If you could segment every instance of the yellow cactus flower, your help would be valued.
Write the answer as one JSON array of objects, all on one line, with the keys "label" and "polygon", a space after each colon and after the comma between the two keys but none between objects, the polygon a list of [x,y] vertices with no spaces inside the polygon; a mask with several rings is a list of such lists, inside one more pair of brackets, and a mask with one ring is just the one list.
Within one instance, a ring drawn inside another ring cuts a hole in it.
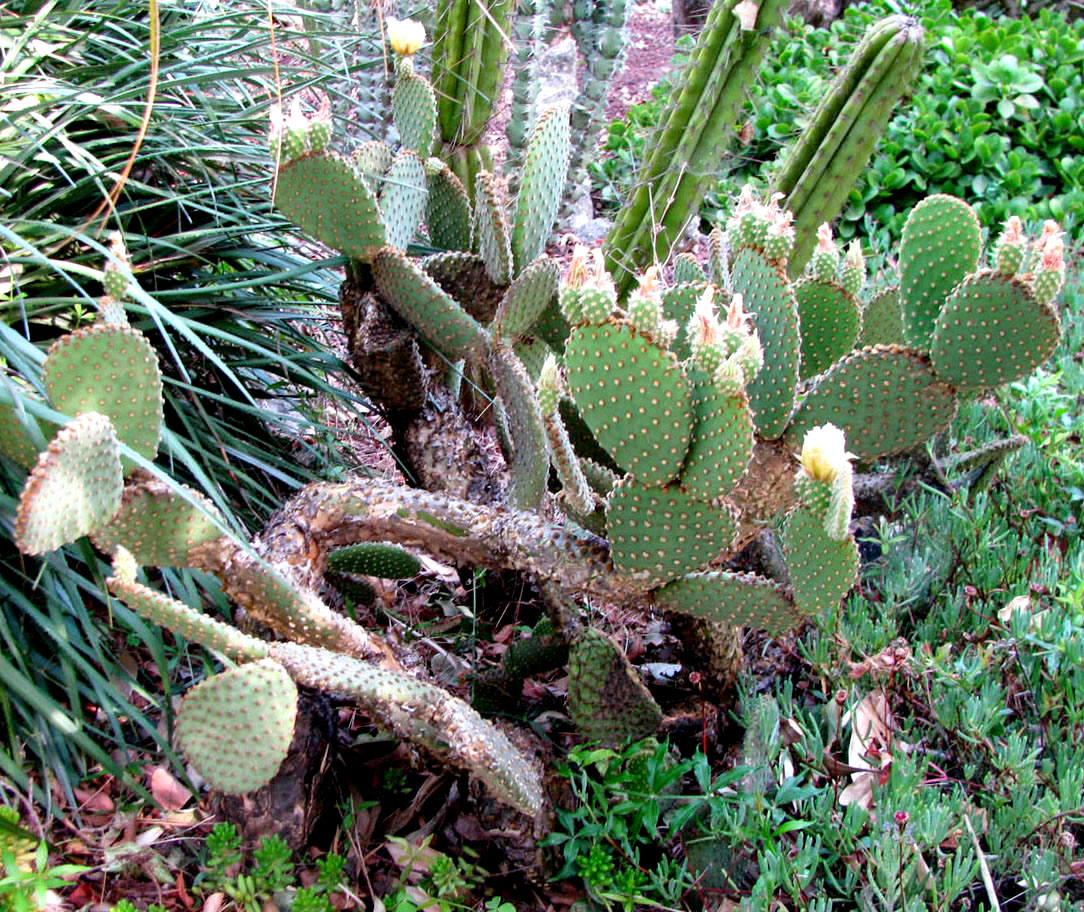
[{"label": "yellow cactus flower", "polygon": [[809,430],[805,435],[800,459],[803,468],[810,477],[819,481],[833,481],[841,472],[850,470],[850,459],[855,457],[846,451],[846,444],[844,432],[830,423]]},{"label": "yellow cactus flower", "polygon": [[388,18],[387,23],[388,39],[393,51],[402,56],[410,56],[416,53],[425,42],[426,36],[423,24],[412,19],[397,20]]}]

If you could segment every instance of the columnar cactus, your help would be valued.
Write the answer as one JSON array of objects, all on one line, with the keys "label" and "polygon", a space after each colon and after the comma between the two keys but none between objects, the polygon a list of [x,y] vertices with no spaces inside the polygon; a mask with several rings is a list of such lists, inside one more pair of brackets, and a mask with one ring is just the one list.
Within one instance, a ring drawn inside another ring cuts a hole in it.
[{"label": "columnar cactus", "polygon": [[911,88],[922,64],[925,47],[925,32],[914,18],[895,14],[873,24],[825,94],[803,132],[781,164],[772,184],[772,191],[783,194],[783,207],[794,214],[797,244],[787,269],[791,278],[798,278],[813,249],[815,228],[838,217],[856,180],[868,163],[877,140],[883,132],[899,99]]},{"label": "columnar cactus", "polygon": [[588,189],[586,164],[594,155],[608,102],[611,81],[625,65],[626,25],[630,4],[627,0],[595,0],[589,3],[578,2],[572,5],[571,31],[586,67],[583,87],[572,110],[572,128],[576,141],[573,148],[565,194],[565,205],[568,210]]},{"label": "columnar cactus", "polygon": [[481,141],[489,120],[496,108],[503,75],[503,64],[509,53],[509,36],[516,5],[514,0],[443,0],[437,5],[433,54],[433,80],[438,103],[438,129],[442,146],[440,155],[472,195],[479,172],[493,170],[492,153]]},{"label": "columnar cactus", "polygon": [[[665,110],[644,154],[636,185],[606,241],[607,260],[623,298],[633,285],[635,274],[653,263],[665,262],[726,153],[747,82],[754,77],[765,50],[763,37],[780,19],[784,5],[767,2],[758,5],[732,0],[715,4],[682,78],[680,91]],[[789,257],[791,279],[799,276],[815,243],[814,228],[837,217],[899,99],[912,83],[924,53],[924,32],[913,18],[893,15],[873,25],[816,110],[811,121],[781,166],[772,189],[785,197],[784,208],[794,215],[797,246]]]},{"label": "columnar cactus", "polygon": [[725,0],[714,5],[682,77],[681,85],[661,115],[658,127],[647,144],[635,187],[606,240],[607,261],[622,298],[634,286],[636,274],[654,263],[665,262],[702,198],[724,154],[744,98],[745,86],[755,77],[766,50],[764,35],[781,22],[786,3],[781,0],[766,0],[758,5],[744,0]]}]

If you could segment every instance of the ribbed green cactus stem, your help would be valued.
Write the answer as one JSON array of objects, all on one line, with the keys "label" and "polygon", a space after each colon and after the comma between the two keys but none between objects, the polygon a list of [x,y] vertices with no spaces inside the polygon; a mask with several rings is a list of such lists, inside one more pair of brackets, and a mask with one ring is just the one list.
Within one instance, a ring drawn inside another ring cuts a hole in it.
[{"label": "ribbed green cactus stem", "polygon": [[623,69],[627,35],[626,26],[631,0],[598,0],[592,5],[573,3],[573,20],[578,23],[583,12],[590,12],[583,28],[573,27],[572,32],[587,69],[584,86],[572,110],[572,134],[575,138],[563,200],[562,217],[567,215],[579,196],[588,192],[587,162],[594,158],[598,139],[609,100],[609,87],[613,79]]},{"label": "ribbed green cactus stem", "polygon": [[750,3],[725,0],[714,6],[682,77],[681,88],[661,116],[659,125],[649,142],[638,176],[636,187],[607,238],[605,248],[608,263],[622,298],[634,284],[636,273],[655,262],[664,262],[700,201],[727,148],[747,86],[754,79],[767,48],[766,34],[782,20],[786,0],[764,0],[758,8]]},{"label": "ribbed green cactus stem", "polygon": [[512,82],[512,101],[510,115],[505,131],[508,143],[504,171],[509,181],[510,191],[514,193],[518,188],[518,174],[526,147],[528,129],[534,119],[534,107],[539,88],[538,63],[544,46],[543,41],[546,20],[552,6],[552,0],[519,0],[513,27],[514,52],[512,56],[514,71]]},{"label": "ribbed green cactus stem", "polygon": [[818,106],[810,122],[788,154],[774,180],[771,191],[785,194],[783,206],[795,215],[796,243],[787,270],[792,278],[799,276],[815,245],[817,226],[836,219],[867,162],[900,97],[912,88],[925,52],[925,32],[916,19],[896,14],[872,25]]},{"label": "ribbed green cactus stem", "polygon": [[434,87],[438,101],[438,121],[443,141],[469,146],[478,142],[495,108],[505,61],[510,47],[510,30],[515,4],[512,0],[444,0],[438,5],[433,53]]}]

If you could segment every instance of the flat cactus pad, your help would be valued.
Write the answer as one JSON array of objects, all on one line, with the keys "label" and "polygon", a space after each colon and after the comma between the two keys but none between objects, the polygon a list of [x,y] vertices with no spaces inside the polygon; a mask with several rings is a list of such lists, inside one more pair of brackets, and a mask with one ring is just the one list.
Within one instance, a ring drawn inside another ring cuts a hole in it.
[{"label": "flat cactus pad", "polygon": [[743,248],[737,252],[731,271],[732,291],[742,295],[745,309],[754,315],[754,324],[764,351],[764,365],[747,389],[757,429],[766,439],[775,439],[783,433],[794,406],[801,352],[797,301],[794,292],[779,264],[767,260],[762,252],[753,248]]},{"label": "flat cactus pad", "polygon": [[601,325],[577,327],[569,337],[565,354],[569,389],[581,414],[600,445],[606,449],[618,465],[646,484],[663,484],[676,476],[684,460],[692,430],[692,409],[688,383],[672,354],[656,345],[625,324],[609,323]]},{"label": "flat cactus pad", "polygon": [[850,535],[840,542],[828,536],[825,530],[825,513],[823,509],[799,506],[787,518],[783,537],[784,555],[793,583],[795,605],[805,614],[820,614],[836,606],[856,583],[859,558],[856,544]]},{"label": "flat cactus pad", "polygon": [[574,640],[569,651],[569,711],[574,724],[586,738],[617,746],[650,735],[656,731],[662,719],[661,710],[617,643],[605,634],[593,628],[585,628]]},{"label": "flat cactus pad", "polygon": [[670,583],[655,592],[655,603],[663,609],[707,620],[762,629],[773,635],[777,635],[798,624],[803,618],[786,590],[772,581],[752,574],[714,571],[690,574]]},{"label": "flat cactus pad", "polygon": [[282,666],[272,659],[265,659],[224,672],[206,680],[190,691],[183,700],[177,723],[178,744],[185,755],[212,787],[230,794],[240,794],[262,787],[274,776],[285,757],[293,736],[297,698],[296,685]]},{"label": "flat cactus pad", "polygon": [[[163,414],[160,370],[154,349],[140,332],[129,327],[112,324],[95,324],[62,337],[50,349],[44,365],[44,383],[50,402],[59,411],[73,416],[92,411],[107,416],[112,423],[117,439],[151,461],[157,453]],[[135,467],[126,460],[122,460],[126,474]]]},{"label": "flat cactus pad", "polygon": [[416,576],[421,570],[421,562],[414,555],[397,545],[373,542],[364,542],[338,549],[328,556],[328,569],[342,573],[358,574],[387,579],[406,579]]},{"label": "flat cactus pad", "polygon": [[903,344],[905,339],[900,308],[898,287],[891,287],[874,295],[865,306],[862,313],[862,328],[857,347],[865,347],[881,344]]},{"label": "flat cactus pad", "polygon": [[15,525],[15,542],[20,551],[27,554],[43,554],[75,540],[108,521],[120,505],[123,482],[118,444],[109,418],[97,413],[87,412],[77,417],[60,431],[39,458],[36,466],[26,481],[18,506]]},{"label": "flat cactus pad", "polygon": [[993,387],[1027,376],[1052,353],[1060,337],[1060,322],[1055,308],[1050,304],[1041,304],[1023,281],[994,272],[984,271],[969,276],[953,290],[937,318],[931,346],[931,358],[934,370],[939,378],[966,393]]},{"label": "flat cactus pad", "polygon": [[981,226],[973,209],[963,201],[949,195],[937,194],[922,201],[910,213],[904,227],[899,254],[901,278],[900,285],[901,312],[908,344],[925,350],[929,347],[937,316],[944,302],[957,283],[977,268],[981,252]]},{"label": "flat cactus pad", "polygon": [[[95,546],[111,554],[118,545],[123,545],[140,565],[167,567],[190,567],[188,555],[191,548],[222,537],[223,533],[207,515],[175,491],[153,481],[146,484],[129,486],[123,493],[120,508],[108,523],[94,530],[92,536]],[[188,496],[202,505],[213,514],[218,513],[206,498],[186,488]]]},{"label": "flat cactus pad", "polygon": [[374,195],[363,177],[351,163],[332,153],[302,157],[281,168],[278,175],[275,201],[280,210],[292,221],[317,240],[353,259],[370,260],[373,254],[387,243],[384,224]]},{"label": "flat cactus pad", "polygon": [[801,361],[800,378],[805,380],[823,372],[852,349],[858,335],[861,319],[858,301],[843,289],[842,285],[834,280],[815,279],[810,277],[796,283],[795,292],[799,307],[801,334]]},{"label": "flat cactus pad", "polygon": [[619,572],[661,582],[673,579],[706,564],[729,546],[736,531],[736,522],[727,510],[694,499],[675,486],[647,487],[629,477],[617,484],[607,503],[606,516],[614,564]]},{"label": "flat cactus pad", "polygon": [[694,413],[696,421],[686,461],[679,479],[682,489],[697,499],[709,501],[726,494],[736,485],[744,472],[753,450],[754,438],[753,420],[746,397],[742,395],[733,396],[721,394],[710,379],[700,370],[701,377],[692,384]]},{"label": "flat cactus pad", "polygon": [[862,460],[871,460],[881,456],[904,451],[923,442],[948,425],[956,411],[956,399],[953,388],[938,379],[924,355],[900,346],[876,346],[851,353],[818,379],[794,415],[787,432],[787,443],[798,451],[807,430],[829,422],[845,430],[848,450]]}]

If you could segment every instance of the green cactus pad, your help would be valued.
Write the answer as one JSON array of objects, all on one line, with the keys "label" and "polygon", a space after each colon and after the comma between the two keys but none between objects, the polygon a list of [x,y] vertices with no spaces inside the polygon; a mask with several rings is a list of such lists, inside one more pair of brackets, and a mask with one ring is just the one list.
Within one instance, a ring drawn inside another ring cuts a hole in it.
[{"label": "green cactus pad", "polygon": [[673,266],[673,283],[677,285],[687,283],[703,283],[707,281],[707,277],[703,268],[699,263],[694,254],[686,252],[680,254],[675,258]]},{"label": "green cactus pad", "polygon": [[380,210],[373,192],[351,163],[331,153],[311,155],[296,160],[281,168],[278,174],[275,200],[278,207],[289,219],[317,240],[353,259],[369,261],[376,252],[388,243]]},{"label": "green cactus pad", "polygon": [[461,701],[435,686],[340,654],[290,643],[275,643],[272,652],[299,683],[333,693],[345,694],[358,702],[360,706],[398,734],[460,768],[466,769],[488,786],[496,797],[531,816],[537,814],[542,805],[542,791],[539,776],[522,754],[502,732]]},{"label": "green cactus pad", "polygon": [[801,354],[800,379],[806,380],[823,372],[853,348],[858,335],[861,317],[858,301],[835,280],[821,280],[808,277],[796,283],[794,288],[799,310],[801,334]]},{"label": "green cactus pad", "polygon": [[624,324],[610,323],[599,326],[578,326],[569,336],[565,354],[569,389],[594,436],[620,466],[647,484],[664,484],[676,476],[685,457],[692,430],[693,419],[689,386],[673,355]]},{"label": "green cactus pad", "polygon": [[965,276],[977,268],[981,251],[981,226],[973,209],[966,203],[952,196],[937,194],[922,201],[910,213],[904,226],[899,256],[900,268],[900,300],[906,339],[909,345],[924,350],[929,349],[938,314],[951,291]]},{"label": "green cactus pad", "polygon": [[375,196],[380,182],[391,167],[394,155],[390,148],[383,142],[378,140],[369,140],[361,143],[356,147],[350,159],[354,172],[362,177],[366,186]]},{"label": "green cactus pad", "polygon": [[425,210],[427,183],[425,168],[420,158],[413,152],[405,149],[396,156],[381,185],[379,196],[379,207],[386,234],[387,244],[400,249],[405,249],[419,229]]},{"label": "green cactus pad", "polygon": [[175,634],[228,656],[236,661],[260,659],[267,655],[268,650],[265,642],[243,633],[231,625],[203,614],[183,603],[151,589],[135,580],[136,565],[131,555],[119,547],[114,555],[114,575],[107,580],[109,588],[114,596],[124,602],[142,618],[166,628]]},{"label": "green cactus pad", "polygon": [[563,351],[571,330],[570,325],[563,315],[558,304],[554,302],[544,310],[532,328],[533,334],[545,341],[554,351]]},{"label": "green cactus pad", "polygon": [[841,541],[833,539],[825,532],[825,512],[823,508],[804,506],[796,507],[788,516],[784,528],[783,541],[784,555],[793,585],[794,601],[799,610],[806,614],[818,614],[835,607],[856,583],[859,560],[857,546],[850,534]]},{"label": "green cactus pad", "polygon": [[511,239],[516,274],[542,254],[553,227],[565,183],[571,151],[571,130],[567,104],[561,104],[549,108],[542,112],[529,136],[525,161],[521,175]]},{"label": "green cactus pad", "polygon": [[[110,554],[122,544],[140,565],[164,567],[192,567],[188,555],[193,547],[221,538],[224,534],[210,518],[172,489],[154,480],[125,488],[120,506],[110,521],[92,532],[92,539],[98,548]],[[206,498],[186,488],[188,499],[196,500],[214,515],[218,513]]]},{"label": "green cactus pad", "polygon": [[795,392],[798,380],[801,344],[797,303],[793,290],[779,265],[768,261],[761,252],[752,248],[743,248],[737,252],[731,270],[732,293],[743,295],[744,309],[754,315],[754,322],[764,353],[764,365],[752,382],[746,386],[757,429],[767,440],[780,437],[786,427],[794,406]]},{"label": "green cactus pad", "polygon": [[510,348],[495,344],[488,364],[495,388],[504,406],[513,448],[510,464],[512,478],[511,501],[518,509],[535,509],[540,505],[546,489],[549,467],[549,462],[545,430],[533,382]]},{"label": "green cactus pad", "polygon": [[954,416],[957,404],[954,390],[935,376],[928,358],[918,352],[897,346],[875,346],[851,353],[818,378],[795,414],[787,433],[787,444],[796,451],[801,447],[804,434],[814,427],[830,422],[845,431],[848,450],[864,461],[913,448],[947,426]]},{"label": "green cactus pad", "polygon": [[470,251],[472,216],[469,195],[461,182],[444,162],[431,158],[427,164],[427,192],[425,218],[431,245],[451,251]]},{"label": "green cactus pad", "polygon": [[762,629],[773,635],[779,635],[799,623],[802,618],[787,590],[770,580],[748,573],[721,572],[692,573],[661,588],[654,593],[655,603],[663,609],[712,621]]},{"label": "green cactus pad", "polygon": [[392,104],[393,117],[403,146],[415,152],[424,160],[432,154],[436,130],[436,99],[429,81],[419,75],[411,73],[400,76],[393,91]]},{"label": "green cactus pad", "polygon": [[585,477],[592,490],[597,494],[603,497],[608,497],[619,480],[619,476],[605,466],[589,458],[579,458],[579,463]]},{"label": "green cactus pad", "polygon": [[486,331],[411,260],[395,248],[385,247],[373,259],[373,275],[382,297],[432,345],[453,360],[472,357],[487,346]]},{"label": "green cactus pad", "polygon": [[614,566],[619,572],[658,582],[671,580],[706,564],[730,546],[737,528],[734,518],[727,510],[692,498],[673,485],[666,487],[648,487],[627,476],[617,484],[607,500],[606,517]]},{"label": "green cactus pad", "polygon": [[700,500],[710,501],[727,494],[742,476],[752,454],[754,439],[753,421],[746,397],[721,395],[712,381],[702,370],[690,373],[695,424],[685,463],[678,481],[685,492]]},{"label": "green cactus pad", "polygon": [[559,268],[556,262],[546,257],[541,257],[525,267],[507,290],[497,312],[494,322],[494,332],[505,339],[516,339],[527,333],[545,309],[556,300],[559,281]]},{"label": "green cactus pad", "polygon": [[358,574],[393,580],[412,578],[421,572],[422,566],[417,557],[397,545],[373,542],[364,542],[337,549],[328,555],[328,568],[333,571],[344,573]]},{"label": "green cactus pad", "polygon": [[969,276],[952,292],[938,316],[932,341],[931,360],[938,378],[956,387],[963,395],[1027,376],[1050,356],[1060,339],[1060,324],[1056,310],[1051,304],[1040,304],[1024,282],[992,271],[985,271]]},{"label": "green cactus pad", "polygon": [[482,258],[476,254],[464,252],[447,252],[428,256],[419,262],[422,268],[464,311],[480,323],[487,324],[493,320],[506,289],[494,283],[489,276]]},{"label": "green cactus pad", "polygon": [[507,218],[504,188],[498,178],[484,170],[478,174],[475,185],[475,201],[473,234],[475,247],[482,256],[491,279],[498,285],[508,285],[513,275],[513,260],[510,229]]},{"label": "green cactus pad", "polygon": [[18,506],[15,524],[15,543],[21,552],[33,555],[46,553],[75,540],[108,521],[120,505],[123,480],[118,443],[112,425],[106,416],[91,411],[77,417],[57,433],[47,449],[39,455],[37,464],[25,484]]},{"label": "green cactus pad", "polygon": [[543,341],[532,336],[527,336],[516,341],[512,349],[526,370],[532,381],[537,382],[543,364],[548,355],[553,354],[553,350]]},{"label": "green cactus pad", "polygon": [[285,669],[272,659],[263,659],[219,674],[202,682],[184,697],[177,723],[178,744],[186,757],[212,787],[228,794],[241,794],[261,787],[271,780],[284,760],[293,736],[297,705],[297,688]]},{"label": "green cactus pad", "polygon": [[892,287],[877,294],[866,304],[862,314],[862,330],[857,344],[860,348],[881,344],[903,344],[905,339],[898,287]]},{"label": "green cactus pad", "polygon": [[[147,459],[153,460],[157,453],[163,416],[161,375],[155,350],[137,329],[110,324],[96,324],[67,334],[52,345],[44,365],[44,386],[51,403],[56,410],[72,416],[94,411],[110,418],[117,439]],[[135,466],[122,458],[125,474],[129,473]]]},{"label": "green cactus pad", "polygon": [[[37,462],[39,450],[17,414],[14,404],[0,403],[0,454],[25,469],[31,468]],[[46,440],[55,433],[56,427],[51,424],[44,425],[38,424]],[[38,396],[23,391],[22,396],[32,396],[36,401],[40,401]]]},{"label": "green cactus pad", "polygon": [[662,720],[661,710],[618,644],[604,633],[592,628],[584,628],[572,642],[569,652],[569,674],[568,693],[570,718],[585,738],[615,746],[645,737],[655,732]]},{"label": "green cactus pad", "polygon": [[119,326],[126,326],[130,325],[127,317],[124,302],[105,294],[96,303],[99,315],[98,320],[103,323],[113,324]]},{"label": "green cactus pad", "polygon": [[676,321],[679,328],[678,335],[671,348],[678,360],[686,360],[690,355],[689,337],[686,328],[689,320],[694,313],[697,302],[703,295],[707,287],[706,283],[702,280],[673,285],[662,292],[663,315],[667,319]]}]

